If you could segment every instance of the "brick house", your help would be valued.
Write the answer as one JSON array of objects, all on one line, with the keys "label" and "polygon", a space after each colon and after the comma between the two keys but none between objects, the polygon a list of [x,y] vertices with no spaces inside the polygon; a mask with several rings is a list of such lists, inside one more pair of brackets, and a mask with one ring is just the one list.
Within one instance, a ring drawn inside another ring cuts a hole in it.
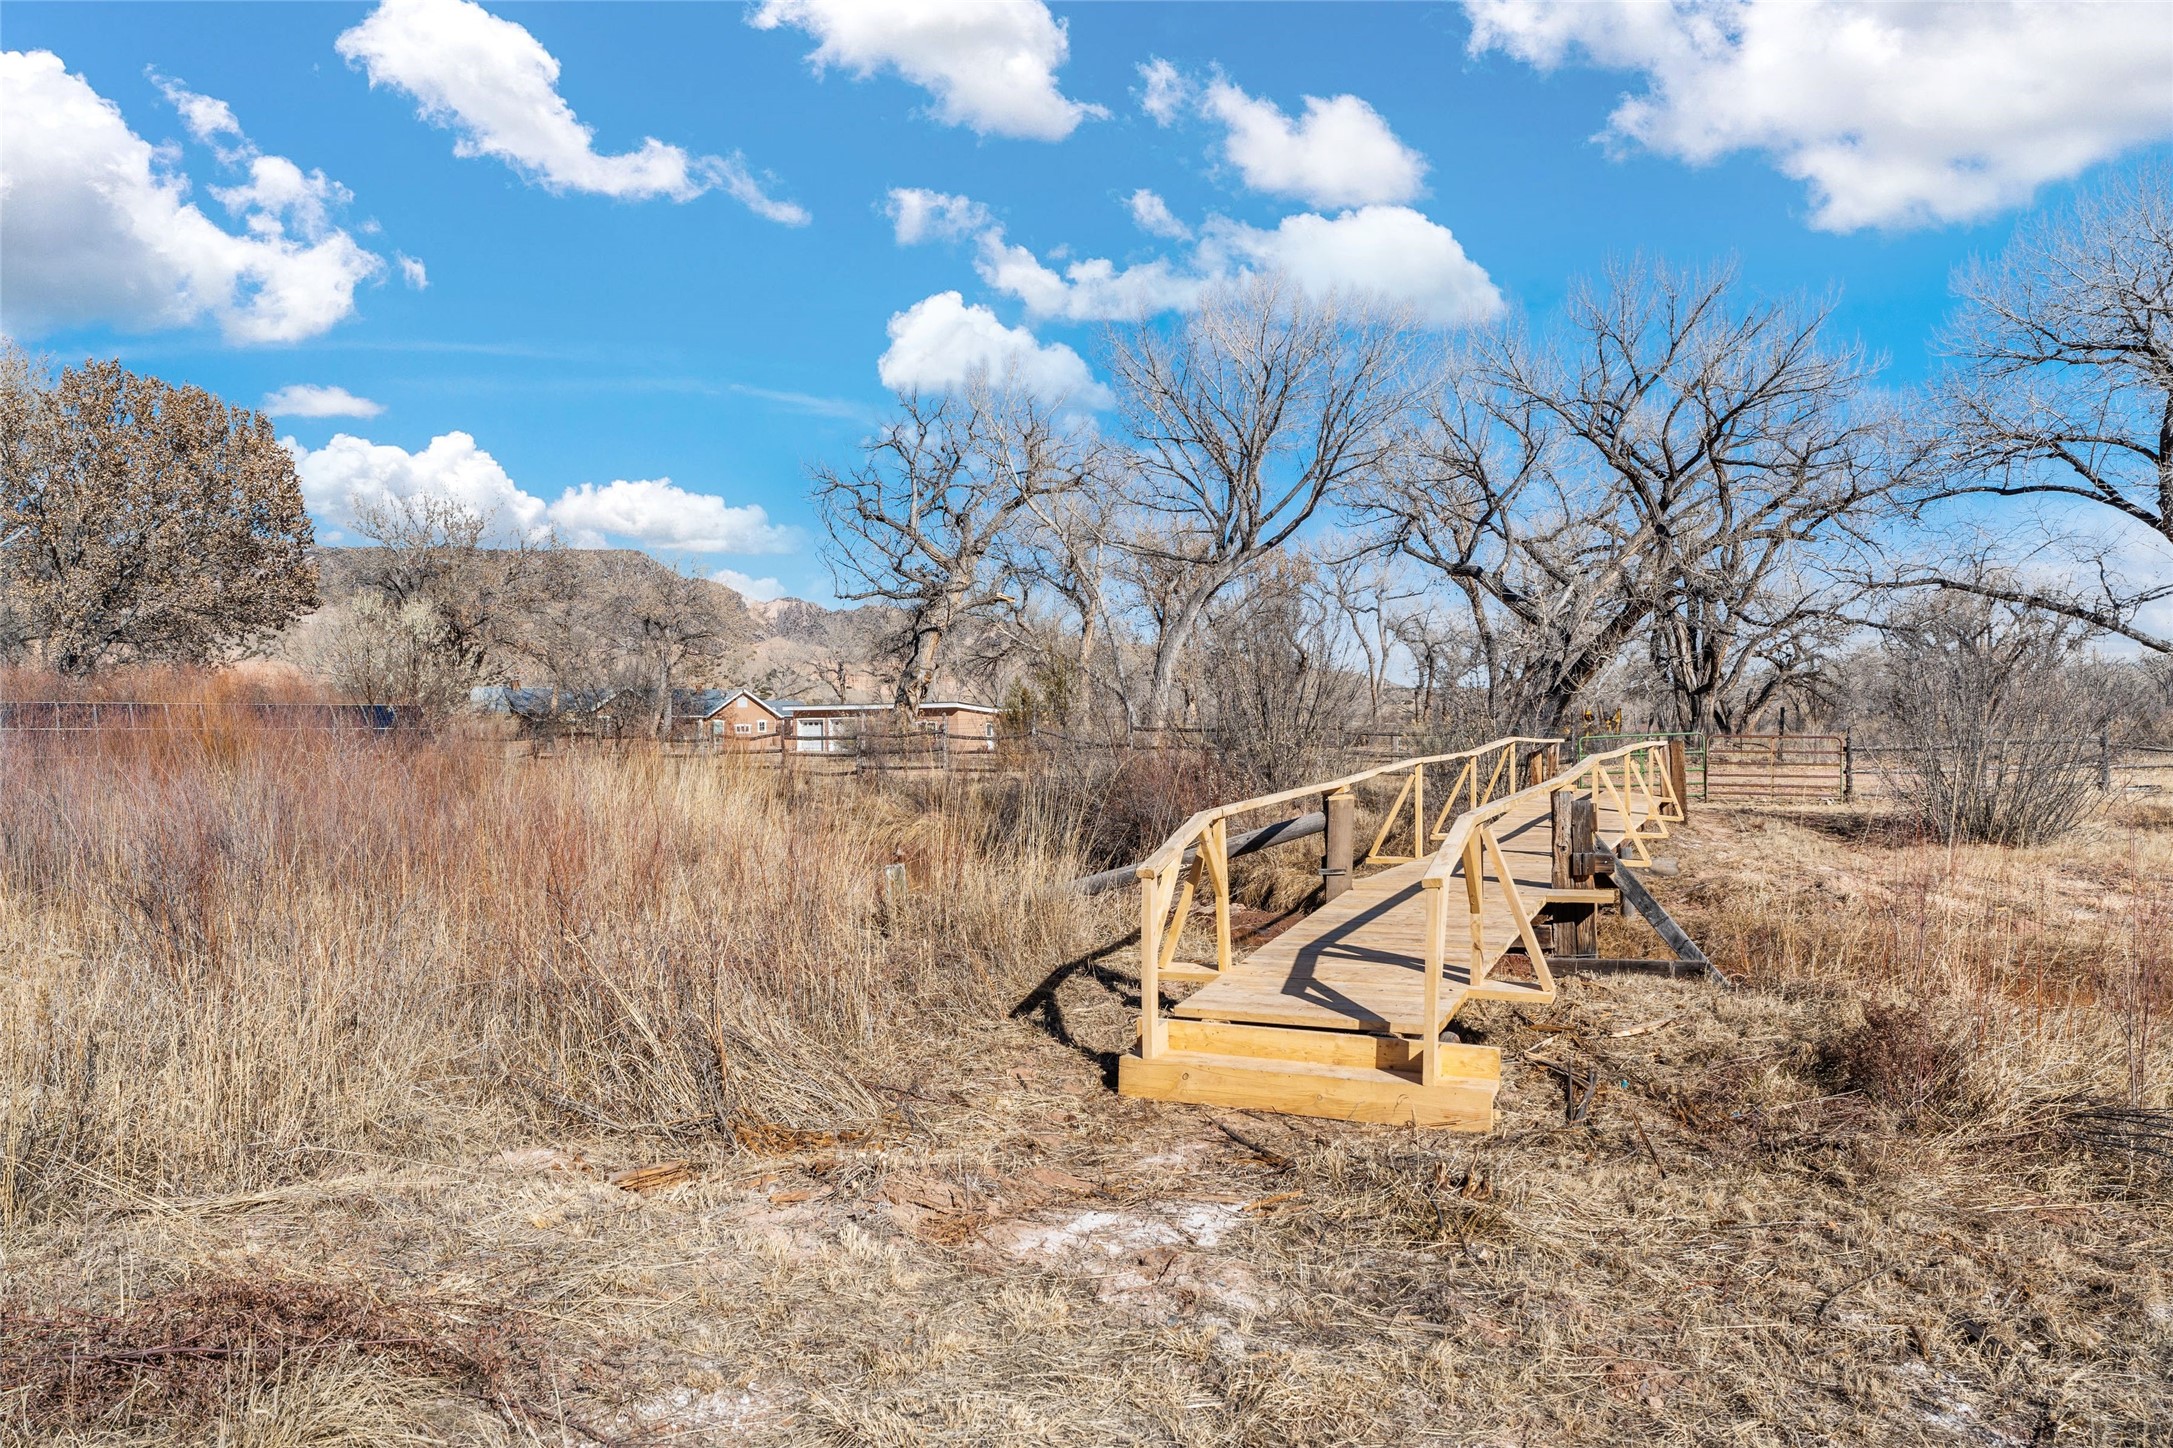
[{"label": "brick house", "polygon": [[683,710],[695,737],[718,741],[729,740],[751,748],[762,747],[784,736],[793,707],[792,701],[760,699],[747,689],[702,691],[689,697]]}]

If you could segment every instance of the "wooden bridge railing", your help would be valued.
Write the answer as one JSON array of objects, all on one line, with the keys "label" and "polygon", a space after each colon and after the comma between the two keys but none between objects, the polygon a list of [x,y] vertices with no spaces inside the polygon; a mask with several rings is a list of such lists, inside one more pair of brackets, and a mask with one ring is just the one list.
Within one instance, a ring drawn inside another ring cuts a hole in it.
[{"label": "wooden bridge railing", "polygon": [[1562,792],[1590,792],[1595,803],[1611,803],[1622,828],[1611,842],[1603,834],[1598,843],[1619,855],[1627,845],[1641,864],[1652,861],[1646,839],[1666,836],[1668,823],[1685,816],[1664,741],[1645,741],[1591,756],[1528,788],[1466,810],[1452,824],[1421,881],[1425,898],[1423,1013],[1420,1052],[1422,1084],[1432,1086],[1440,1079],[1441,984],[1448,955],[1446,887],[1461,873],[1469,914],[1470,950],[1467,985],[1474,990],[1484,983],[1493,962],[1484,940],[1484,893],[1488,865],[1534,971],[1536,990],[1552,998],[1553,975],[1533,928],[1536,911],[1526,903],[1506,862],[1494,826],[1502,818]]},{"label": "wooden bridge railing", "polygon": [[[1212,980],[1232,964],[1229,820],[1241,814],[1317,794],[1328,800],[1331,823],[1339,800],[1347,810],[1355,787],[1383,776],[1406,775],[1365,857],[1367,864],[1405,863],[1431,853],[1432,862],[1423,878],[1427,909],[1425,1011],[1434,1028],[1427,1033],[1422,1068],[1426,1085],[1438,1079],[1439,989],[1447,951],[1443,885],[1462,869],[1472,918],[1472,986],[1482,983],[1489,967],[1482,937],[1482,884],[1489,861],[1540,981],[1551,989],[1551,975],[1532,926],[1533,913],[1518,893],[1491,826],[1519,806],[1565,791],[1586,791],[1614,808],[1625,829],[1611,845],[1631,847],[1640,863],[1651,861],[1644,840],[1655,831],[1664,837],[1668,820],[1683,818],[1683,803],[1660,741],[1633,744],[1562,767],[1560,739],[1512,735],[1465,751],[1400,760],[1344,776],[1206,809],[1191,817],[1135,870],[1141,889],[1142,1055],[1155,1058],[1166,1049],[1158,995],[1163,979]],[[1215,957],[1212,968],[1174,960],[1181,934],[1203,881],[1214,893]],[[1457,772],[1430,830],[1426,822],[1426,771],[1454,765]],[[1412,854],[1382,854],[1383,846],[1407,819]],[[1536,778],[1528,787],[1516,788],[1526,767]]]},{"label": "wooden bridge railing", "polygon": [[[1420,858],[1432,840],[1443,838],[1443,823],[1462,800],[1467,808],[1487,802],[1501,785],[1517,783],[1519,751],[1543,756],[1550,771],[1559,768],[1560,739],[1514,735],[1463,751],[1398,760],[1344,776],[1213,807],[1194,814],[1135,869],[1141,885],[1141,966],[1144,1050],[1152,1056],[1160,1050],[1158,991],[1163,978],[1210,979],[1232,964],[1229,820],[1245,813],[1317,794],[1328,800],[1332,819],[1338,803],[1349,809],[1355,787],[1377,778],[1400,774],[1406,777],[1366,856],[1367,863],[1390,863]],[[1213,891],[1215,915],[1215,960],[1212,969],[1174,960],[1183,927],[1203,882]],[[1425,804],[1426,770],[1460,765],[1432,831],[1426,829]],[[1382,855],[1380,849],[1407,814],[1413,854]]]}]

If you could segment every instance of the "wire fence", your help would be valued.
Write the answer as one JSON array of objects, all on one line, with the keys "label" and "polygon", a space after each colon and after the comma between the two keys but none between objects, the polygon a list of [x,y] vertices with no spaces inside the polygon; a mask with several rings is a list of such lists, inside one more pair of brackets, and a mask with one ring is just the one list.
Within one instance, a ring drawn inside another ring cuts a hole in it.
[{"label": "wire fence", "polygon": [[[1880,797],[1929,752],[2059,746],[2096,768],[2100,788],[2173,789],[2173,746],[2115,739],[2108,735],[2060,740],[2002,740],[1901,745],[1856,741],[1850,733],[1713,735],[1691,731],[1616,731],[1572,734],[1565,755],[1571,761],[1637,741],[1681,740],[1690,794],[1699,801],[1838,802]],[[694,734],[663,740],[642,732],[528,730],[504,743],[530,758],[565,758],[603,754],[661,753],[665,756],[727,758],[814,774],[1017,771],[1064,755],[1178,752],[1211,759],[1218,751],[1217,735],[1196,725],[1084,735],[1037,726],[984,733],[871,728],[806,737],[790,730],[763,736]],[[0,738],[57,741],[112,735],[210,733],[232,730],[420,735],[431,731],[424,712],[409,706],[299,702],[0,699]],[[1401,728],[1353,727],[1330,734],[1323,747],[1356,764],[1398,759],[1441,745],[1441,730],[1409,725]]]},{"label": "wire fence", "polygon": [[361,704],[222,701],[69,700],[0,700],[0,734],[43,736],[208,732],[244,727],[277,732],[316,731],[418,731],[425,726],[420,710],[405,706]]}]

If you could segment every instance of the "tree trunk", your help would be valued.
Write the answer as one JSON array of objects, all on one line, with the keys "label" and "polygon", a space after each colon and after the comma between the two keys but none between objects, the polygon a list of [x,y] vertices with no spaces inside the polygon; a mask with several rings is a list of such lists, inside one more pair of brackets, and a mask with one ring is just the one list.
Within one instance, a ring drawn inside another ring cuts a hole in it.
[{"label": "tree trunk", "polygon": [[911,724],[928,697],[939,667],[940,649],[952,619],[957,612],[955,599],[945,598],[931,601],[912,621],[910,646],[894,692],[894,708],[902,724]]},{"label": "tree trunk", "polygon": [[1183,602],[1157,638],[1154,664],[1146,710],[1145,727],[1152,731],[1167,728],[1170,701],[1175,689],[1177,668],[1192,633],[1211,598],[1227,583],[1225,579],[1197,589]]}]

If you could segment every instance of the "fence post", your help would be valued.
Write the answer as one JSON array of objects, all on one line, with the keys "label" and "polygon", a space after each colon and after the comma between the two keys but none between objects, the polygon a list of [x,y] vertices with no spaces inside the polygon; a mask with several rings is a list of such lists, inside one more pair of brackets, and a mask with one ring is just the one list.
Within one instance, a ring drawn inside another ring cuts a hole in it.
[{"label": "fence post", "polygon": [[1854,796],[1852,731],[1845,731],[1842,737],[1842,795],[1844,802],[1852,802]]},{"label": "fence post", "polygon": [[1670,736],[1666,742],[1666,765],[1671,788],[1674,794],[1679,815],[1686,822],[1688,818],[1687,769],[1684,742],[1680,736]]},{"label": "fence post", "polygon": [[1570,857],[1572,846],[1572,811],[1573,791],[1556,790],[1550,797],[1550,814],[1552,857],[1551,882],[1555,888],[1569,888],[1572,884]]},{"label": "fence post", "polygon": [[1329,794],[1324,801],[1325,827],[1325,844],[1322,871],[1321,898],[1323,905],[1350,889],[1354,855],[1355,795],[1346,789]]}]

